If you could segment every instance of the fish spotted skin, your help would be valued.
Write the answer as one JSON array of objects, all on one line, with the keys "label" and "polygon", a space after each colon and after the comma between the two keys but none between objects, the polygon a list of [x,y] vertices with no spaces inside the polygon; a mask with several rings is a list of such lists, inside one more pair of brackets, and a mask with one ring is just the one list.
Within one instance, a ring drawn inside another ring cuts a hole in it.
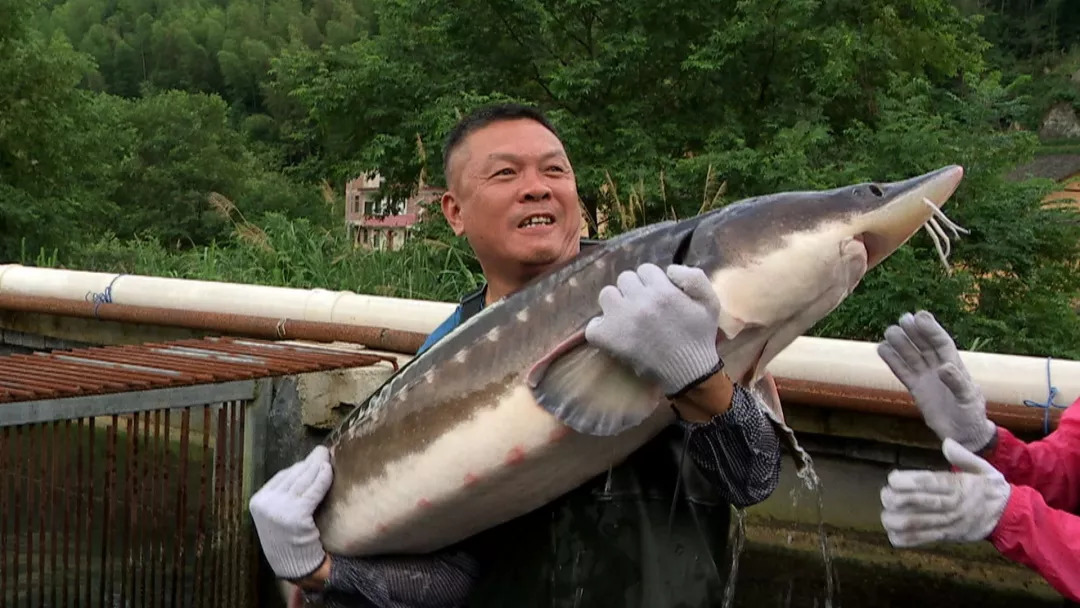
[{"label": "fish spotted skin", "polygon": [[[485,308],[410,362],[340,423],[325,442],[331,449],[335,480],[316,518],[327,551],[348,555],[431,551],[541,505],[608,468],[654,436],[674,419],[670,408],[659,408],[649,422],[619,436],[602,438],[575,433],[537,405],[530,389],[521,381],[524,373],[538,360],[600,312],[596,294],[625,270],[636,268],[644,260],[671,260],[687,227],[669,222],[632,231],[592,248],[513,295]],[[507,454],[520,449],[525,456],[511,468],[506,466]],[[422,499],[428,523],[415,519]],[[564,438],[552,443],[553,434]]]}]

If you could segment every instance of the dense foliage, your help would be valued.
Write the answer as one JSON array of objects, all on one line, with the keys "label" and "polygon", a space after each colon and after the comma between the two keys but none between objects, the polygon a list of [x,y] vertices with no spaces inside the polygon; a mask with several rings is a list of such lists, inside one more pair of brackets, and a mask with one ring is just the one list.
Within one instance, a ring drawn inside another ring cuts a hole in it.
[{"label": "dense foliage", "polygon": [[1080,320],[1072,306],[1080,294],[1080,223],[1076,214],[1040,204],[1051,183],[1007,181],[1005,173],[1041,150],[1035,133],[1046,110],[1059,102],[1080,106],[1080,18],[1065,0],[715,0],[537,1],[505,0],[0,0],[0,234],[0,259],[80,268],[341,289],[450,300],[479,280],[476,263],[435,214],[401,253],[370,252],[350,246],[342,224],[344,182],[362,172],[379,170],[392,197],[441,180],[440,141],[459,114],[487,100],[514,99],[541,105],[557,123],[576,166],[583,205],[608,234],[665,217],[682,217],[753,194],[903,178],[947,164],[962,164],[968,175],[946,213],[972,233],[955,243],[948,271],[924,233],[869,276],[857,293],[814,331],[826,335],[872,340],[905,309],[930,307],[956,331],[964,347],[1080,358]]}]

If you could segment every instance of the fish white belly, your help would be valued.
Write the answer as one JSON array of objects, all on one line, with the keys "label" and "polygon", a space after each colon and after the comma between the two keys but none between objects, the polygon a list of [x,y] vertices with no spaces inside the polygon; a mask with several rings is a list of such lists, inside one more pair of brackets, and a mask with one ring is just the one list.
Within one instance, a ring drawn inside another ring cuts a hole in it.
[{"label": "fish white belly", "polygon": [[536,509],[617,464],[674,420],[670,407],[658,407],[653,417],[621,434],[609,437],[581,435],[558,421],[536,403],[529,388],[516,382],[511,390],[500,396],[495,407],[480,410],[476,415],[430,441],[428,445],[387,464],[384,474],[346,489],[327,515],[334,525],[322,530],[322,541],[330,552],[348,555],[376,555],[400,553],[429,552],[461,540],[483,530]]}]

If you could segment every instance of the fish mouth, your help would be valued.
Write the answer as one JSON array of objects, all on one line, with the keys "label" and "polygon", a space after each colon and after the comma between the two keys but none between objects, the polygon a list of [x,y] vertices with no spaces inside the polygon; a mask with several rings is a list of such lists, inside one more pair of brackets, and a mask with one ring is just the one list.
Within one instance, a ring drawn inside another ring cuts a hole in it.
[{"label": "fish mouth", "polygon": [[864,232],[854,236],[853,239],[861,244],[866,251],[867,269],[877,265],[889,254],[889,240],[886,236],[870,232]]},{"label": "fish mouth", "polygon": [[944,231],[947,226],[955,237],[968,232],[947,217],[940,209],[955,192],[964,174],[963,168],[957,165],[951,165],[930,173],[899,182],[869,186],[874,194],[884,199],[881,205],[863,217],[859,223],[861,230],[853,237],[865,247],[867,255],[867,269],[873,268],[907,241],[920,229],[926,229],[934,242],[941,261],[948,268],[947,258],[951,251],[950,236]]}]

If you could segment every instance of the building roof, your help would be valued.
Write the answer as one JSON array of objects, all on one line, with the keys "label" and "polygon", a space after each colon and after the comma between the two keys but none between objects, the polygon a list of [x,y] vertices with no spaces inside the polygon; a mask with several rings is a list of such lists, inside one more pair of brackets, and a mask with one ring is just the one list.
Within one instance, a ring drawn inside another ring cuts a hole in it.
[{"label": "building roof", "polygon": [[[347,189],[356,192],[372,192],[378,190],[382,185],[385,180],[380,174],[376,173],[371,175],[361,175],[347,182]],[[424,183],[415,191],[418,195],[444,192],[446,188]]]},{"label": "building roof", "polygon": [[371,175],[363,175],[355,178],[349,181],[348,186],[355,189],[362,190],[374,190],[379,188],[383,180],[381,176],[377,174]]},{"label": "building roof", "polygon": [[1018,181],[1031,178],[1047,178],[1056,181],[1061,181],[1080,173],[1080,154],[1056,154],[1037,157],[1030,162],[1015,168],[1006,177],[1011,181]]}]

